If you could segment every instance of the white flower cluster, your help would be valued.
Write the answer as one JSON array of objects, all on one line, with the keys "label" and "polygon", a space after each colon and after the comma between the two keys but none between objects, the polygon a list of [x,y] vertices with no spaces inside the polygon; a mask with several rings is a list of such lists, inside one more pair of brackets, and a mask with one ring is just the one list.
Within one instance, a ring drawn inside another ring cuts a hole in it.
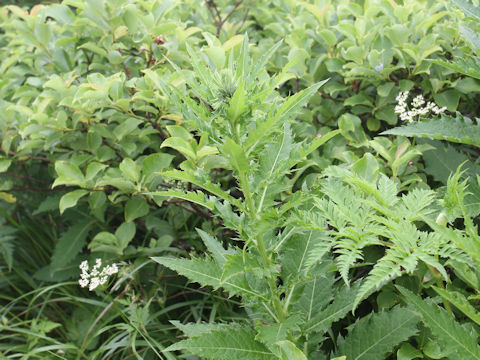
[{"label": "white flower cluster", "polygon": [[106,284],[109,276],[114,274],[118,272],[118,268],[115,263],[106,266],[100,271],[101,265],[102,267],[102,262],[100,258],[97,258],[95,264],[89,274],[89,266],[86,260],[81,263],[79,267],[82,271],[81,278],[79,281],[79,283],[82,288],[88,286],[90,291],[92,291],[100,285]]},{"label": "white flower cluster", "polygon": [[437,115],[444,112],[446,109],[446,107],[438,107],[434,102],[429,102],[425,105],[425,100],[421,94],[415,97],[411,103],[412,108],[410,109],[407,104],[407,100],[409,95],[409,91],[404,92],[400,92],[396,98],[397,102],[395,109],[395,113],[400,114],[400,119],[403,121],[413,122],[418,116],[427,116],[431,112]]}]

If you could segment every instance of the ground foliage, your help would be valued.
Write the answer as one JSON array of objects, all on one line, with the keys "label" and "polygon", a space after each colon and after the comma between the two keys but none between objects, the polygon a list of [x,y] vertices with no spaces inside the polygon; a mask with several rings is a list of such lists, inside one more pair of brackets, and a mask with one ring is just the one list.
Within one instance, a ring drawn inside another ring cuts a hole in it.
[{"label": "ground foliage", "polygon": [[[480,11],[477,2],[417,0],[276,0],[267,2],[212,0],[67,0],[39,5],[16,1],[0,8],[0,250],[0,357],[7,359],[364,359],[479,359],[480,239],[477,226],[480,202],[478,103]],[[446,108],[446,113],[403,124],[395,111],[397,94],[408,91]],[[119,269],[91,291],[79,285],[81,270],[98,259]]]}]

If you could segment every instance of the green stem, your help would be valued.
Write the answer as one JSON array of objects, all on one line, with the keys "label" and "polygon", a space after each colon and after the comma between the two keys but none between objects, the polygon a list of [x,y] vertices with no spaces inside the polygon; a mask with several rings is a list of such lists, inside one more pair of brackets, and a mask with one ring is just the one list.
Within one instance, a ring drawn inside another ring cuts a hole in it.
[{"label": "green stem", "polygon": [[255,220],[256,218],[255,208],[251,191],[247,180],[244,174],[240,174],[239,177],[241,184],[240,183],[244,196],[245,196],[245,200],[247,207],[248,213],[252,220]]},{"label": "green stem", "polygon": [[[282,306],[279,298],[277,292],[276,277],[270,276],[267,279],[271,296],[273,306],[279,322],[284,322],[286,314]],[[260,235],[256,241],[257,247],[262,259],[262,261],[266,269],[269,269],[271,266],[271,260],[266,251],[263,240]]]},{"label": "green stem", "polygon": [[[429,265],[427,265],[435,280],[438,287],[445,290],[445,288],[441,277],[433,266]],[[454,316],[451,307],[450,303],[447,299],[442,296],[442,301],[446,310],[452,317]]]}]

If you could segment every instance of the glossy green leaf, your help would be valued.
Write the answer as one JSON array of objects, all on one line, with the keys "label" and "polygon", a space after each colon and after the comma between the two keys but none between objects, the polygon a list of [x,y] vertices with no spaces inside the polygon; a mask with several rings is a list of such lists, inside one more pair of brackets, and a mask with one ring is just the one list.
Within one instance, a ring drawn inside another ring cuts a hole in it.
[{"label": "glossy green leaf", "polygon": [[63,214],[64,211],[69,208],[74,207],[77,203],[79,199],[88,193],[88,191],[86,190],[78,189],[80,190],[75,190],[68,193],[62,196],[59,203],[60,214]]},{"label": "glossy green leaf", "polygon": [[149,212],[149,206],[147,202],[145,200],[141,199],[132,199],[128,200],[125,206],[124,214],[125,216],[125,220],[127,223],[132,221],[140,217],[142,217],[148,214]]}]

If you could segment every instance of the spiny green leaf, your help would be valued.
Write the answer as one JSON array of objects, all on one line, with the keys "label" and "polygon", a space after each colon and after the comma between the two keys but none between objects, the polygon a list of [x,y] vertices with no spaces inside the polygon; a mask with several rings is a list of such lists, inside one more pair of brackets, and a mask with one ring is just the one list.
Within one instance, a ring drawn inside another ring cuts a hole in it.
[{"label": "spiny green leaf", "polygon": [[206,181],[195,176],[193,172],[189,171],[170,170],[160,173],[165,177],[176,180],[180,180],[188,182],[198,186],[208,191],[214,195],[225,200],[243,210],[243,206],[240,201],[239,201],[223,190],[221,188],[218,184],[214,184]]},{"label": "spiny green leaf", "polygon": [[288,274],[294,277],[301,277],[305,275],[306,266],[308,257],[315,245],[322,240],[322,234],[314,231],[307,231],[309,232],[296,234],[292,236],[281,250],[283,252],[282,261],[282,273]]},{"label": "spiny green leaf", "polygon": [[398,289],[408,303],[413,305],[418,312],[422,315],[423,321],[427,327],[429,327],[433,334],[442,345],[448,352],[448,358],[455,360],[480,359],[480,348],[477,340],[478,334],[474,335],[470,333],[450,316],[446,311],[437,305],[430,299],[422,299],[403,287],[397,286]]},{"label": "spiny green leaf", "polygon": [[341,133],[339,129],[336,130],[330,131],[328,133],[324,134],[320,137],[316,137],[302,152],[302,157],[309,155],[311,153],[331,139],[337,135]]},{"label": "spiny green leaf", "polygon": [[196,230],[202,239],[205,245],[216,261],[220,266],[224,266],[227,261],[226,255],[232,253],[232,251],[225,250],[222,245],[219,241],[209,234],[198,228]]},{"label": "spiny green leaf", "polygon": [[386,354],[390,353],[399,344],[417,333],[416,325],[420,319],[416,313],[406,308],[397,307],[390,311],[373,314],[367,319],[362,319],[356,323],[345,339],[341,339],[338,343],[338,354],[346,356],[348,360],[373,360],[384,359]]},{"label": "spiny green leaf", "polygon": [[305,105],[310,97],[318,91],[318,90],[328,79],[313,85],[308,88],[301,91],[285,100],[284,102],[273,116],[270,116],[265,122],[258,124],[256,129],[250,133],[245,143],[245,147],[251,150],[255,147],[262,138],[270,133],[277,128],[279,123],[281,124],[292,116],[297,113],[300,108]]},{"label": "spiny green leaf", "polygon": [[356,285],[350,287],[344,286],[336,293],[333,302],[315,314],[311,320],[306,322],[304,331],[307,333],[311,332],[322,333],[326,332],[330,327],[332,323],[341,319],[349,312],[353,310],[353,305],[352,300],[358,291],[359,283],[354,284]]},{"label": "spiny green leaf", "polygon": [[283,321],[279,323],[267,323],[263,321],[257,321],[257,324],[255,328],[257,332],[255,339],[263,343],[276,354],[280,353],[276,348],[275,343],[288,339],[289,335],[290,334],[299,332],[299,325],[303,319],[297,314],[289,317]]},{"label": "spiny green leaf", "polygon": [[190,338],[198,336],[202,334],[211,332],[212,330],[216,330],[229,327],[227,324],[209,323],[191,323],[183,324],[176,320],[171,320],[170,322],[181,331]]},{"label": "spiny green leaf", "polygon": [[464,57],[456,57],[453,61],[449,62],[442,60],[437,59],[431,60],[431,62],[445,67],[456,72],[478,79],[480,79],[480,62],[478,58],[474,56],[469,56],[464,53]]},{"label": "spiny green leaf", "polygon": [[153,257],[152,259],[160,264],[169,268],[188,278],[192,281],[197,282],[205,286],[211,286],[216,289],[217,289],[221,286],[232,295],[239,294],[259,297],[265,300],[264,297],[251,290],[249,286],[245,283],[238,283],[226,281],[221,282],[222,276],[222,269],[211,259],[207,257],[203,259],[196,258],[190,259],[179,259],[164,257]]},{"label": "spiny green leaf", "polygon": [[159,205],[165,200],[171,197],[180,199],[192,202],[205,207],[210,210],[214,210],[214,204],[212,200],[207,198],[201,191],[195,192],[185,192],[178,190],[169,190],[167,191],[149,192],[144,194],[151,196]]},{"label": "spiny green leaf", "polygon": [[255,340],[255,332],[251,328],[236,326],[232,326],[228,328],[216,329],[206,333],[202,333],[192,338],[179,342],[168,347],[165,351],[170,351],[183,350],[187,352],[201,357],[207,359],[232,360],[272,360],[277,358],[273,353],[268,350],[266,346]]},{"label": "spiny green leaf", "polygon": [[432,286],[433,289],[441,296],[448,301],[457,308],[478,325],[480,325],[480,313],[467,299],[463,294],[457,291],[447,290],[438,287]]},{"label": "spiny green leaf", "polygon": [[291,129],[288,124],[285,124],[283,134],[278,140],[266,145],[265,149],[260,159],[260,164],[257,176],[261,179],[262,185],[259,190],[260,198],[258,202],[257,214],[262,211],[269,186],[273,183],[278,182],[278,178],[289,170],[290,166],[289,162],[291,153],[293,149]]},{"label": "spiny green leaf", "polygon": [[299,312],[307,322],[316,316],[318,310],[324,308],[328,305],[334,296],[334,287],[335,279],[333,271],[328,272],[329,268],[332,264],[331,261],[325,261],[321,264],[316,266],[309,270],[310,277],[299,285],[303,286],[303,290],[299,298],[292,305],[292,313]]},{"label": "spiny green leaf", "polygon": [[453,4],[457,5],[467,16],[473,17],[477,19],[478,20],[480,20],[480,9],[469,1],[467,0],[452,0]]},{"label": "spiny green leaf", "polygon": [[242,174],[248,173],[250,166],[246,155],[241,146],[236,143],[231,139],[227,138],[224,145],[222,147],[222,151],[229,160],[232,166],[236,171],[238,176],[241,178]]},{"label": "spiny green leaf", "polygon": [[246,103],[244,86],[244,82],[241,82],[233,95],[231,99],[227,110],[227,114],[232,124],[234,124],[241,115],[245,112],[246,108]]},{"label": "spiny green leaf", "polygon": [[476,175],[480,173],[480,166],[476,164],[465,154],[457,150],[452,146],[447,144],[446,146],[439,141],[428,141],[428,143],[433,145],[436,149],[426,152],[423,156],[425,163],[425,172],[435,178],[435,180],[439,181],[446,185],[449,177],[456,172],[458,167],[462,164],[462,178],[469,177],[468,182],[468,193],[465,198],[465,204],[471,215],[474,216],[480,212],[480,188],[476,180]]},{"label": "spiny green leaf", "polygon": [[465,144],[470,145],[480,146],[480,125],[473,123],[470,119],[459,114],[455,117],[443,115],[438,119],[432,119],[414,123],[388,130],[382,133],[384,135],[396,135],[412,137],[425,137]]},{"label": "spiny green leaf", "polygon": [[283,340],[275,343],[281,348],[282,355],[281,359],[284,360],[308,360],[305,354],[292,343],[291,341],[287,340]]}]

